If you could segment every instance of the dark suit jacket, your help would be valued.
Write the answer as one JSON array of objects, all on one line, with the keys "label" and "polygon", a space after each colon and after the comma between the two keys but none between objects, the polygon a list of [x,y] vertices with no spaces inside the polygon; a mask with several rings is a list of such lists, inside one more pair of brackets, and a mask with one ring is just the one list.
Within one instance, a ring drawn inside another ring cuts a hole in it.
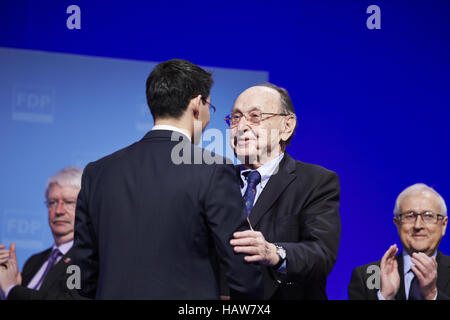
[{"label": "dark suit jacket", "polygon": [[286,249],[287,255],[287,274],[283,275],[270,267],[264,268],[264,299],[326,299],[326,280],[334,265],[337,258],[340,236],[339,200],[340,191],[338,176],[333,172],[318,166],[301,162],[294,159],[286,153],[280,163],[278,172],[271,177],[256,202],[250,215],[250,220],[254,229],[260,231],[268,242],[277,243]]},{"label": "dark suit jacket", "polygon": [[66,272],[68,266],[73,264],[71,260],[72,256],[72,248],[67,252],[49,272],[43,282],[39,290],[30,289],[26,287],[32,279],[46,261],[49,259],[52,248],[46,250],[30,257],[26,262],[23,268],[22,277],[22,285],[14,287],[9,293],[8,300],[27,300],[58,299],[81,299],[76,290],[69,290],[67,286],[67,279],[69,275]]},{"label": "dark suit jacket", "polygon": [[[245,263],[242,255],[235,254],[229,242],[234,231],[249,229],[233,165],[206,164],[201,156],[205,150],[194,146],[186,139],[181,142],[171,140],[172,131],[159,130],[149,132],[141,141],[88,165],[84,170],[81,189],[77,203],[75,228],[74,259],[81,268],[82,280],[81,295],[103,299],[215,299],[219,297],[217,266],[212,258],[216,251],[225,270],[234,298],[250,298],[257,299],[262,297],[262,278],[261,269],[258,265]],[[172,158],[174,154],[181,154],[194,164],[175,164]]]},{"label": "dark suit jacket", "polygon": [[[378,300],[377,293],[378,289],[369,289],[367,286],[367,280],[373,273],[374,271],[367,273],[367,268],[371,265],[375,265],[379,267],[381,260],[372,263],[357,267],[353,271],[348,290],[348,295],[350,300]],[[438,251],[436,258],[438,265],[438,270],[437,287],[438,291],[437,300],[450,300],[450,288],[449,284],[450,278],[450,256],[445,255]],[[398,269],[400,277],[400,288],[394,300],[406,300],[404,278],[403,261],[402,254],[398,254],[396,257],[397,259]]]}]

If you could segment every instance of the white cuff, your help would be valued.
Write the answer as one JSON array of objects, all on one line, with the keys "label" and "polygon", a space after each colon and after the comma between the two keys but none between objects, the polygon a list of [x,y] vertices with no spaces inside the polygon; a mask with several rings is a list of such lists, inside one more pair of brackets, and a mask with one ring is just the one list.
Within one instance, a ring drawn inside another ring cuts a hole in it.
[{"label": "white cuff", "polygon": [[[379,300],[388,300],[384,298],[381,293],[381,292],[380,288],[377,292],[378,301]],[[395,300],[394,298],[393,300]]]}]

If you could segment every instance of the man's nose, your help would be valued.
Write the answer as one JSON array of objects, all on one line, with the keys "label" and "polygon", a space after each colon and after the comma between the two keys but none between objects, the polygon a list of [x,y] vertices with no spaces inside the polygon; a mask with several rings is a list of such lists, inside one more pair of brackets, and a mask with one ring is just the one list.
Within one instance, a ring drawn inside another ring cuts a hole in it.
[{"label": "man's nose", "polygon": [[239,120],[238,124],[237,125],[237,129],[242,132],[248,130],[249,128],[248,122],[246,117],[244,116],[242,116]]},{"label": "man's nose", "polygon": [[55,211],[57,214],[60,213],[65,213],[65,206],[64,201],[58,201],[57,205],[55,209]]},{"label": "man's nose", "polygon": [[424,222],[421,215],[418,215],[416,218],[414,226],[415,229],[422,229],[424,226]]}]

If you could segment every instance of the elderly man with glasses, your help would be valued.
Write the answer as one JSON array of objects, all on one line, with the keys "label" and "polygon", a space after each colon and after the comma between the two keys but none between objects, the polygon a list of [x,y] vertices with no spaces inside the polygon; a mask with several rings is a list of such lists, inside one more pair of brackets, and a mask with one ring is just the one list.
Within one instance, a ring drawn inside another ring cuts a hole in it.
[{"label": "elderly man with glasses", "polygon": [[[294,160],[286,151],[297,125],[297,119],[292,102],[286,90],[270,83],[265,83],[249,88],[241,93],[236,100],[231,114],[225,119],[230,127],[231,145],[237,157],[242,163],[237,169],[237,174],[240,178],[241,191],[247,211],[249,222],[253,230],[235,232],[231,243],[236,253],[246,254],[245,261],[258,263],[264,266],[264,299],[326,299],[326,280],[333,267],[337,257],[340,235],[339,198],[340,192],[338,175],[322,167]],[[226,298],[226,289],[221,292]]]},{"label": "elderly man with glasses", "polygon": [[[445,234],[448,221],[446,204],[443,198],[433,189],[422,183],[418,183],[406,188],[397,198],[394,211],[394,220],[403,248],[402,253],[397,255],[399,250],[396,243],[389,248],[380,261],[355,268],[349,286],[349,298],[361,300],[434,300],[449,299],[450,295],[450,257],[441,253],[438,248],[442,238]],[[379,278],[372,282],[370,278],[372,274],[378,276],[376,272],[371,271],[379,268]],[[379,288],[372,284],[379,283]]]},{"label": "elderly man with glasses", "polygon": [[67,167],[58,172],[48,180],[45,196],[45,203],[48,210],[48,221],[54,241],[53,246],[45,251],[35,254],[26,261],[22,273],[19,272],[18,267],[15,244],[11,244],[9,251],[4,245],[0,245],[0,263],[2,267],[0,271],[0,295],[9,300],[69,299],[80,299],[75,289],[69,289],[67,285],[67,269],[71,264],[74,233],[75,210],[77,199],[81,186],[82,169],[74,167]]}]

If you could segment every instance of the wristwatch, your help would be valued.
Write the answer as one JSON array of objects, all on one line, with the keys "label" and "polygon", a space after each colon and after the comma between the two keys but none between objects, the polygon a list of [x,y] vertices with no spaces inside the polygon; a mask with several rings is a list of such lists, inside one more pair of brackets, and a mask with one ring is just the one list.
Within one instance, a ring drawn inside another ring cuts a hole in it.
[{"label": "wristwatch", "polygon": [[286,258],[286,251],[281,245],[274,243],[275,246],[277,250],[277,254],[278,254],[280,258],[279,262],[275,265],[272,267],[276,270],[278,270],[282,265],[285,262]]}]

